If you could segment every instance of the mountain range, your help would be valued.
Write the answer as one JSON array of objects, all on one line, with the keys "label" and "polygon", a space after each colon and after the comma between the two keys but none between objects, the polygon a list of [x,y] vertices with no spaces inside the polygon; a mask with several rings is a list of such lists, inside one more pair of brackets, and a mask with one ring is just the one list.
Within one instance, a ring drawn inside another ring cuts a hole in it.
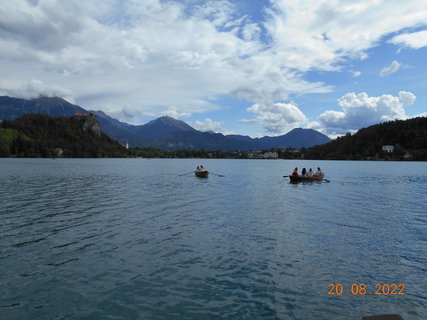
[{"label": "mountain range", "polygon": [[315,130],[298,128],[292,130],[284,135],[272,137],[253,138],[241,135],[225,135],[218,133],[198,131],[183,121],[167,116],[162,116],[143,125],[131,125],[113,118],[101,111],[87,110],[57,97],[44,97],[28,100],[4,96],[0,96],[0,119],[5,120],[15,119],[25,114],[47,114],[53,116],[72,116],[77,112],[95,114],[99,123],[101,130],[113,139],[123,144],[128,144],[133,147],[153,147],[166,150],[195,149],[222,150],[226,151],[235,150],[256,150],[269,149],[275,147],[286,147],[299,148],[319,145],[329,142],[330,138]]}]

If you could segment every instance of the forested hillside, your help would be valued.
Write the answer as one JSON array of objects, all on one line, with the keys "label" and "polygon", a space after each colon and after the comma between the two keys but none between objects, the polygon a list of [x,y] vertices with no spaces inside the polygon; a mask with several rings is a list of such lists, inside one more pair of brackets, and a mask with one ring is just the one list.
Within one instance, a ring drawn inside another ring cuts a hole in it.
[{"label": "forested hillside", "polygon": [[59,156],[68,157],[80,157],[84,158],[93,157],[123,157],[128,155],[127,151],[124,147],[104,134],[97,131],[87,125],[88,121],[85,117],[52,117],[47,115],[33,114],[28,114],[13,120],[6,120],[0,123],[0,157],[55,157]]},{"label": "forested hillside", "polygon": [[[348,160],[386,159],[393,160],[418,160],[423,161],[427,160],[427,119],[425,116],[406,120],[397,120],[368,127],[360,130],[354,135],[348,134],[323,145],[317,146],[304,150],[304,157],[307,159],[325,159]],[[390,145],[394,147],[393,152],[387,152],[382,150],[383,145]]]}]

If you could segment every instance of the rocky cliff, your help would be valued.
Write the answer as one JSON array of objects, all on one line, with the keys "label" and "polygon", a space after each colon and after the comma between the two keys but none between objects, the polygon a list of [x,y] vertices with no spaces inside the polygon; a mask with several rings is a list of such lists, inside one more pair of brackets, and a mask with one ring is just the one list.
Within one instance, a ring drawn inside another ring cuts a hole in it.
[{"label": "rocky cliff", "polygon": [[82,114],[78,113],[74,115],[74,117],[83,121],[83,130],[85,131],[89,130],[93,132],[97,137],[101,137],[101,132],[99,123],[94,115],[90,113],[91,114]]}]

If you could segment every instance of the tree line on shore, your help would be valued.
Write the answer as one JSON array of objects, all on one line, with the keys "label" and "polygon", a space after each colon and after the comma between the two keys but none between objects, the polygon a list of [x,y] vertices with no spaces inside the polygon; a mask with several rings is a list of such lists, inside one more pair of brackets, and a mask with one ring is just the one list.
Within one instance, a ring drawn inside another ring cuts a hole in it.
[{"label": "tree line on shore", "polygon": [[[197,150],[162,150],[154,148],[126,148],[103,133],[99,136],[90,130],[84,130],[84,119],[77,117],[53,117],[46,115],[28,114],[14,120],[5,120],[0,123],[0,157],[41,157],[98,158],[107,157],[111,158],[132,157],[155,158],[222,158],[245,159],[254,158],[254,153],[246,151]],[[416,160],[423,161],[427,160],[427,117],[420,117],[412,119],[391,121],[362,129],[353,135],[349,133],[328,143],[314,147],[298,150],[290,148],[276,148],[258,151],[256,155],[261,155],[267,152],[276,153],[278,159],[346,160]],[[389,152],[382,149],[383,145],[393,145],[393,152]]]}]

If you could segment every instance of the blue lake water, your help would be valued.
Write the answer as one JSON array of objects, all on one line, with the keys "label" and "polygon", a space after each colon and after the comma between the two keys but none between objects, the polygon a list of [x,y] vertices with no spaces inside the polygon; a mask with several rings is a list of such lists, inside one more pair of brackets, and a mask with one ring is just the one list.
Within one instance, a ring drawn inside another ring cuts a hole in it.
[{"label": "blue lake water", "polygon": [[[398,313],[406,319],[427,319],[427,162],[366,162],[332,161],[163,159],[0,159],[0,319],[359,319],[367,315]],[[290,184],[284,177],[295,167],[322,167],[331,183]],[[404,294],[372,294],[377,284],[405,284]],[[199,164],[223,177],[212,175],[205,179],[183,174],[192,170]],[[366,284],[367,295],[351,294],[351,284]],[[343,285],[343,295],[329,295],[330,283]]]}]

